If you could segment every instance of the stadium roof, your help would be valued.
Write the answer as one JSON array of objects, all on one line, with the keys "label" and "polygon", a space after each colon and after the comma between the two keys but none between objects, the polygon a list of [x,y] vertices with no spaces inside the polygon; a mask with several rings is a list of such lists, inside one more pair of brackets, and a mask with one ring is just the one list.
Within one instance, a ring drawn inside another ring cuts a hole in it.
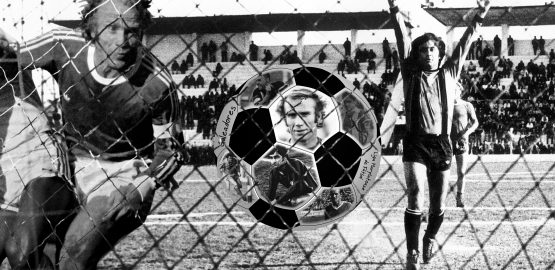
[{"label": "stadium roof", "polygon": [[[551,5],[546,5],[542,6],[526,6],[504,7],[492,7],[488,13],[484,21],[483,26],[499,26],[505,24],[512,26],[550,25],[555,25],[555,6]],[[469,16],[474,16],[474,13],[469,13],[470,9],[466,8],[425,8],[426,11],[440,22],[447,26],[462,27],[467,26],[462,19],[473,18]],[[465,16],[468,12],[469,14]]]},{"label": "stadium roof", "polygon": [[[147,34],[159,35],[178,34],[197,33],[201,34],[220,33],[263,32],[277,31],[281,32],[302,30],[309,31],[342,31],[352,29],[392,29],[393,25],[389,20],[389,13],[385,11],[379,11],[377,12],[333,13],[303,13],[281,14],[249,15],[227,15],[200,17],[163,17],[154,19],[154,24],[147,29]],[[53,23],[70,28],[78,28],[80,21],[76,20],[54,20]]]}]

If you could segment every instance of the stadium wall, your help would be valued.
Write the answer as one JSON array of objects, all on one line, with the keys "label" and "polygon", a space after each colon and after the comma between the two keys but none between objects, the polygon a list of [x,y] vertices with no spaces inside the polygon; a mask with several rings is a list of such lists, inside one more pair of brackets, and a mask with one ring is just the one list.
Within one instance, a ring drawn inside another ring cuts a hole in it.
[{"label": "stadium wall", "polygon": [[[237,34],[219,34],[199,35],[194,43],[194,35],[169,35],[165,36],[157,35],[150,35],[146,37],[147,46],[152,47],[152,52],[164,63],[169,63],[172,59],[176,58],[179,62],[186,57],[189,52],[186,48],[185,41],[193,46],[196,46],[195,50],[200,54],[200,48],[205,41],[208,44],[212,39],[218,46],[218,51],[216,55],[216,60],[221,62],[221,55],[219,47],[224,40],[228,37],[233,45],[228,45],[228,57],[230,57],[232,52],[242,51],[248,54],[248,44],[250,44],[250,33],[239,33]],[[329,44],[304,45],[302,59],[307,60],[313,58],[312,63],[318,62],[318,53],[323,49],[327,56],[327,60],[338,60],[343,58],[344,51],[343,44]],[[531,40],[515,40],[515,55],[519,56],[528,55],[533,56]],[[278,57],[286,47],[285,45],[280,45],[276,46],[259,46],[259,60],[263,59],[263,50],[270,50],[274,57]],[[381,41],[380,43],[366,43],[358,44],[360,49],[374,50],[378,58],[383,56]],[[555,48],[555,39],[546,39],[546,44],[545,49],[548,54],[551,48]],[[484,41],[493,49],[493,40]],[[297,46],[293,44],[290,48],[291,52],[297,50]],[[395,43],[390,41],[390,47],[396,47]],[[454,42],[453,47],[457,44]]]}]

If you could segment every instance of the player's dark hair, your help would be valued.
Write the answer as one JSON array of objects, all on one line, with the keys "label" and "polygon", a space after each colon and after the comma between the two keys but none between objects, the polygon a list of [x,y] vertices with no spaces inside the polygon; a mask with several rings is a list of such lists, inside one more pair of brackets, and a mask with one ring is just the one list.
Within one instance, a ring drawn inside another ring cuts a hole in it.
[{"label": "player's dark hair", "polygon": [[416,65],[418,65],[418,61],[420,56],[419,53],[419,47],[429,41],[433,41],[435,45],[439,50],[439,55],[440,59],[439,59],[441,63],[441,59],[445,56],[446,46],[445,48],[445,43],[439,37],[432,33],[425,33],[412,41],[411,46],[411,50],[408,61],[409,60],[411,64]]},{"label": "player's dark hair", "polygon": [[[104,4],[111,4],[109,0],[85,0],[86,4],[81,12],[82,19],[81,23],[81,27],[83,31],[83,35],[86,40],[92,40],[93,38],[92,34],[95,26],[94,21],[94,15],[99,7]],[[120,1],[124,4],[130,7],[137,9],[139,16],[140,29],[146,29],[152,22],[152,14],[148,10],[151,4],[151,0],[115,0]]]},{"label": "player's dark hair", "polygon": [[278,108],[276,110],[279,114],[281,118],[285,118],[285,108],[284,108],[286,100],[289,99],[293,100],[306,99],[310,98],[314,100],[316,104],[315,105],[315,113],[316,117],[322,117],[326,103],[313,91],[303,90],[301,91],[294,91],[292,94],[284,96],[280,101]]}]

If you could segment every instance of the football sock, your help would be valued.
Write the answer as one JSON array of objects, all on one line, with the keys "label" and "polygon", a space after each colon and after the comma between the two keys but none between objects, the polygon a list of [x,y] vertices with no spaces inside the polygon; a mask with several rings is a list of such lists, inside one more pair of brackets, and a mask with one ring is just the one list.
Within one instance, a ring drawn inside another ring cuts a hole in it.
[{"label": "football sock", "polygon": [[414,210],[406,209],[404,217],[404,223],[405,231],[407,242],[407,249],[410,253],[411,250],[419,250],[419,233],[421,222],[421,218],[422,212]]},{"label": "football sock", "polygon": [[438,232],[442,224],[444,217],[444,211],[442,211],[438,214],[430,212],[426,231],[425,236],[426,237],[431,239],[435,239],[436,235]]}]

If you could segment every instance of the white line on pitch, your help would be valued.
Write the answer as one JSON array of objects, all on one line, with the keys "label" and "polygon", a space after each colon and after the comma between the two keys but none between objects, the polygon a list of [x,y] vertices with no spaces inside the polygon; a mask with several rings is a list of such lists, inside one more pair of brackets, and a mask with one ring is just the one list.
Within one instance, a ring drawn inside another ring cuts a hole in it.
[{"label": "white line on pitch", "polygon": [[[470,221],[472,222],[465,221],[461,222],[457,221],[447,221],[442,223],[442,225],[453,226],[469,226],[470,222],[474,226],[486,226],[502,224],[503,225],[515,226],[530,227],[540,226],[544,224],[548,226],[554,225],[555,221],[551,220],[545,221],[547,220],[527,220],[523,221]],[[207,225],[230,226],[235,226],[239,225],[244,226],[253,226],[256,222],[244,221],[235,222],[231,221],[192,221],[194,222],[181,221],[177,222],[173,221],[146,221],[144,225]],[[375,225],[375,222],[347,221],[343,222],[339,222],[338,225]],[[403,226],[405,222],[400,221],[396,222],[382,222],[381,224],[385,226]]]},{"label": "white line on pitch", "polygon": [[[503,211],[506,209],[510,211],[555,211],[555,208],[543,207],[519,207],[513,208],[509,207],[505,208],[501,207],[474,207],[476,208],[469,207],[464,208],[468,211],[476,211],[474,210],[483,211]],[[377,211],[388,211],[392,210],[403,211],[407,208],[401,207],[395,207],[393,208],[371,208],[372,210]],[[462,212],[462,208],[456,207],[446,207],[445,210],[461,210]],[[366,207],[354,210],[355,212],[358,211],[369,211],[370,209]]]},{"label": "white line on pitch", "polygon": [[[512,211],[555,211],[555,208],[541,207],[522,207],[512,208],[508,207],[507,210]],[[153,219],[172,219],[179,218],[183,217],[183,214],[155,214],[151,215],[148,215],[148,220]],[[203,213],[191,213],[186,216],[189,218],[211,216],[223,216],[229,214],[225,212],[205,212]],[[503,211],[506,209],[502,207],[478,207],[474,208],[466,208],[467,211]],[[396,207],[392,208],[372,208],[372,210],[377,212],[394,211],[403,211],[406,209],[403,207]],[[244,215],[248,212],[239,211],[229,212],[230,215]],[[364,207],[362,208],[356,208],[353,212],[369,211],[369,208]],[[446,207],[445,211],[446,210],[462,210],[461,208],[453,207]]]},{"label": "white line on pitch", "polygon": [[[550,184],[555,183],[555,181],[553,180],[545,180],[545,179],[540,181],[528,180],[512,180],[504,179],[500,182],[505,183],[534,183],[539,182],[542,184]],[[181,183],[185,182],[186,183],[207,183],[205,182],[216,183],[220,181],[221,180],[206,180],[192,179],[188,179],[183,181],[178,181]],[[489,180],[467,179],[466,178],[465,182],[486,183],[498,182],[499,181],[495,179]],[[390,177],[383,177],[379,179],[382,180],[394,180],[398,178]],[[453,177],[450,180],[450,182],[456,182],[456,177],[451,176]],[[400,179],[403,181],[402,177],[398,179]]]},{"label": "white line on pitch", "polygon": [[[247,212],[239,211],[236,211],[232,212],[228,212],[230,213],[222,212],[213,212],[195,213],[191,213],[187,214],[187,217],[194,217],[215,216],[222,216],[227,214],[236,215],[241,215],[246,213]],[[169,217],[175,218],[179,218],[185,216],[182,214],[154,214],[152,215],[148,215],[148,219],[163,219]]]}]

